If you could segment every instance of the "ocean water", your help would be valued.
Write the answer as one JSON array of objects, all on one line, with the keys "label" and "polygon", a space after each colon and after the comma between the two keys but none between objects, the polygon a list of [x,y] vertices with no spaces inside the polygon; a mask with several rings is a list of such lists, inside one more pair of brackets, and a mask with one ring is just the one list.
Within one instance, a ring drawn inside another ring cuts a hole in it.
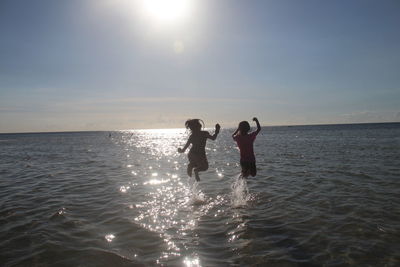
[{"label": "ocean water", "polygon": [[255,143],[258,172],[256,177],[245,180],[239,179],[239,153],[231,137],[232,129],[223,129],[216,141],[207,141],[207,153],[210,165],[209,170],[201,174],[201,181],[197,184],[186,176],[187,155],[177,153],[177,148],[186,142],[188,134],[185,130],[144,130],[109,132],[46,133],[26,134],[0,134],[0,266],[283,266],[400,266],[400,123],[381,124],[276,127],[263,127]]}]

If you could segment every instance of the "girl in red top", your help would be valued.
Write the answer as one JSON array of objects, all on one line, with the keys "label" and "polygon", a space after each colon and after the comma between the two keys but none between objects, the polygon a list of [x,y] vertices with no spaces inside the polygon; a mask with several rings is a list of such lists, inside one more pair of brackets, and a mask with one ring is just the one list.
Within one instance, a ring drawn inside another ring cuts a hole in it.
[{"label": "girl in red top", "polygon": [[238,128],[232,135],[233,139],[236,141],[240,151],[240,164],[242,169],[241,174],[242,172],[243,177],[248,177],[248,175],[255,176],[257,171],[256,170],[256,162],[253,147],[254,139],[255,141],[257,134],[262,130],[258,120],[255,116],[252,121],[255,121],[257,126],[257,130],[251,133],[247,133],[250,131],[250,126],[248,122],[244,121],[240,122]]}]

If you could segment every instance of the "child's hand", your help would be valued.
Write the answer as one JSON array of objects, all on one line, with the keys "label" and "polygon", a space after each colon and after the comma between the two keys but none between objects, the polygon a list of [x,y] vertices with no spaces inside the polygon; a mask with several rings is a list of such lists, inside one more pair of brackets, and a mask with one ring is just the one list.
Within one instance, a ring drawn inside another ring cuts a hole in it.
[{"label": "child's hand", "polygon": [[185,152],[182,150],[184,149],[179,148],[178,147],[178,152],[181,153]]},{"label": "child's hand", "polygon": [[219,132],[221,127],[218,123],[215,125],[216,132]]}]

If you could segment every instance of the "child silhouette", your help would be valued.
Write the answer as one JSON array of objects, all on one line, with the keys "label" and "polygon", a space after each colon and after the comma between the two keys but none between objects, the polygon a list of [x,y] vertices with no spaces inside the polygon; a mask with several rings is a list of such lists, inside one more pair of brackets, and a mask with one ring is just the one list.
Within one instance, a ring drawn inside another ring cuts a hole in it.
[{"label": "child silhouette", "polygon": [[190,119],[185,122],[185,127],[191,130],[191,134],[187,142],[183,148],[178,148],[178,153],[184,153],[191,143],[192,145],[188,154],[189,163],[187,167],[187,172],[188,176],[192,177],[192,172],[194,171],[196,181],[200,181],[199,172],[204,171],[208,169],[208,163],[205,150],[206,143],[207,139],[215,140],[220,130],[220,125],[218,124],[215,125],[215,131],[214,135],[210,135],[209,131],[202,131],[202,124],[200,123],[201,119]]},{"label": "child silhouette", "polygon": [[241,169],[242,176],[246,178],[250,175],[254,177],[257,173],[256,166],[256,161],[254,153],[253,144],[255,139],[257,135],[261,129],[258,119],[254,116],[253,121],[255,121],[257,126],[257,130],[249,134],[250,128],[250,124],[246,121],[240,122],[238,127],[236,131],[231,135],[236,142],[239,148],[240,152],[240,161]]}]

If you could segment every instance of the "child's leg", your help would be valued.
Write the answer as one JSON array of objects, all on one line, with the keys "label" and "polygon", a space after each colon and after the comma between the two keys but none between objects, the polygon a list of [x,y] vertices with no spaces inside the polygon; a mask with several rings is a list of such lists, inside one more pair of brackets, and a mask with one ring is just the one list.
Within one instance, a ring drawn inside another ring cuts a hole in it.
[{"label": "child's leg", "polygon": [[247,178],[251,173],[250,171],[249,164],[250,163],[242,161],[240,162],[241,168],[241,173],[243,178]]},{"label": "child's leg", "polygon": [[192,173],[194,166],[192,163],[189,163],[187,167],[187,173],[189,177],[192,177]]},{"label": "child's leg", "polygon": [[202,159],[201,159],[198,164],[194,169],[195,179],[198,181],[200,181],[199,172],[202,171],[206,171],[208,168],[209,167],[208,162],[206,158]]},{"label": "child's leg", "polygon": [[195,154],[189,152],[188,157],[189,163],[187,167],[187,173],[189,177],[192,177],[192,173],[193,169],[197,166],[197,159]]},{"label": "child's leg", "polygon": [[257,172],[256,166],[255,162],[252,162],[250,165],[250,169],[249,169],[251,176],[254,176],[252,177],[256,176]]},{"label": "child's leg", "polygon": [[200,181],[200,179],[198,171],[195,169],[194,172],[196,181]]}]

